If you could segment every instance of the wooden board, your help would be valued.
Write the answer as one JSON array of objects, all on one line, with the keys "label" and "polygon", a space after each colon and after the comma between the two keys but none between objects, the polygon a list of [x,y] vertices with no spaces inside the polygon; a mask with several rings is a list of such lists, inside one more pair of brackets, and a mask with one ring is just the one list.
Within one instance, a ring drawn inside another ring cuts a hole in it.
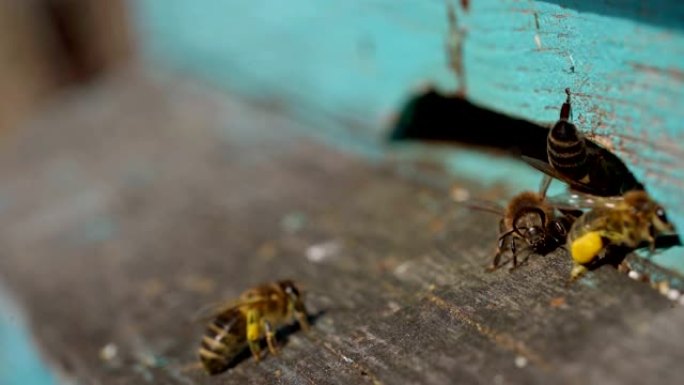
[{"label": "wooden board", "polygon": [[[464,179],[447,179],[434,164],[374,163],[334,149],[301,135],[309,129],[278,114],[164,78],[155,80],[130,74],[73,95],[38,118],[16,137],[5,138],[0,156],[3,243],[0,277],[25,309],[43,352],[64,377],[91,384],[165,383],[170,384],[364,384],[597,383],[610,384],[677,383],[683,375],[684,309],[611,268],[601,268],[576,285],[565,286],[571,263],[563,253],[533,259],[515,272],[484,273],[495,240],[497,217],[453,206],[447,187],[453,182],[471,194],[496,199],[504,190]],[[191,368],[204,325],[192,322],[198,308],[234,296],[254,284],[286,277],[301,281],[308,290],[307,303],[317,317],[312,331],[290,334],[279,357],[269,357],[259,364],[248,358],[226,375],[210,378]],[[409,166],[422,178],[405,179],[399,176]],[[101,357],[102,349],[108,346],[108,360]]]},{"label": "wooden board", "polygon": [[[430,83],[442,90],[457,93],[482,106],[547,126],[557,119],[566,86],[574,91],[575,117],[580,128],[621,156],[653,195],[665,205],[677,226],[684,230],[683,170],[684,75],[684,4],[675,0],[644,1],[574,0],[530,1],[479,0],[475,1],[393,1],[337,2],[323,6],[310,0],[298,0],[279,7],[268,1],[251,1],[249,5],[208,0],[201,8],[179,1],[136,3],[140,34],[152,63],[185,71],[245,97],[276,107],[318,127],[317,134],[337,146],[372,152],[402,101],[417,89]],[[684,249],[680,248],[659,261],[684,273]],[[514,177],[503,182],[515,184]]]}]

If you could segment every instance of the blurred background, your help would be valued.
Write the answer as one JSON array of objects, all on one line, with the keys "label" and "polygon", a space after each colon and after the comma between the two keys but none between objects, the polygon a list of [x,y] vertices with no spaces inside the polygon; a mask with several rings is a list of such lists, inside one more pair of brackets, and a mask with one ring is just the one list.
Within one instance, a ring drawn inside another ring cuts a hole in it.
[{"label": "blurred background", "polygon": [[[255,251],[273,259],[274,245],[237,231],[244,220],[265,234],[296,233],[306,222],[306,210],[278,206],[278,199],[321,200],[321,208],[353,195],[353,191],[317,191],[319,185],[334,186],[331,169],[357,182],[371,178],[356,168],[360,164],[379,168],[382,175],[458,196],[477,194],[497,200],[539,185],[539,174],[517,159],[523,153],[544,156],[545,128],[557,119],[566,86],[575,90],[576,119],[588,135],[619,155],[656,198],[664,203],[679,228],[684,228],[682,147],[684,112],[684,11],[678,2],[542,1],[416,1],[411,3],[382,0],[357,2],[275,1],[18,0],[0,2],[0,176],[0,209],[4,223],[0,261],[0,383],[48,385],[72,381],[55,374],[41,358],[37,345],[50,345],[51,363],[60,373],[88,366],[74,353],[56,357],[55,350],[70,340],[92,341],[73,351],[88,352],[96,362],[111,360],[106,320],[118,320],[121,335],[129,339],[136,321],[113,310],[135,301],[141,310],[172,286],[162,266],[178,269],[177,286],[193,295],[160,305],[160,309],[189,309],[198,302],[221,298],[221,276],[216,267],[226,262],[233,295],[250,282],[271,278],[254,264],[222,260],[224,251],[233,250],[247,261]],[[682,248],[675,248],[656,257],[660,265],[684,274]],[[208,225],[180,234],[175,222],[188,215]],[[109,308],[98,315],[80,315],[100,291],[110,293],[96,308]],[[279,174],[282,163],[307,178],[289,180]],[[218,239],[230,231],[232,239],[215,245],[201,237],[213,230]],[[450,142],[454,146],[402,144],[404,139]],[[295,265],[274,270],[316,276]],[[74,327],[73,334],[60,335],[60,326],[92,325],[92,329]],[[421,199],[416,205],[440,212],[442,207]],[[279,217],[265,225],[252,217],[258,217]],[[146,364],[137,364],[142,377],[148,379]],[[286,244],[301,252],[300,245],[288,238]],[[146,318],[149,329],[164,328]],[[66,316],[47,326],[55,314]],[[189,263],[183,253],[191,254],[200,249]],[[388,201],[379,191],[375,199]]]}]

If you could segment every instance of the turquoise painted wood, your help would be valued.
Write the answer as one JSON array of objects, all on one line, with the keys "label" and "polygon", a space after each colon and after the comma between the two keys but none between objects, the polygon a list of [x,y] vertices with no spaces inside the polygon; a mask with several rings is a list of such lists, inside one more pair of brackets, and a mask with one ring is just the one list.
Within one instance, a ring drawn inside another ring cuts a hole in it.
[{"label": "turquoise painted wood", "polygon": [[[616,152],[645,184],[654,197],[665,205],[680,230],[684,228],[684,135],[684,3],[673,1],[642,2],[638,1],[609,2],[605,1],[558,1],[568,7],[546,2],[520,2],[474,1],[466,19],[468,34],[464,51],[464,64],[468,85],[468,99],[509,114],[540,122],[551,122],[556,118],[565,86],[574,90],[574,115],[579,127]],[[660,257],[662,263],[684,272],[684,254],[680,247]]]},{"label": "turquoise painted wood", "polygon": [[28,330],[26,323],[21,315],[21,311],[9,298],[6,292],[0,288],[0,384],[7,385],[22,385],[26,384],[37,385],[56,385],[58,381],[45,363],[41,360]]},{"label": "turquoise painted wood", "polygon": [[136,16],[144,46],[150,57],[165,65],[202,77],[210,83],[295,114],[300,118],[319,121],[322,135],[348,147],[364,147],[362,141],[376,142],[398,105],[415,89],[428,83],[444,85],[445,89],[453,89],[456,81],[447,64],[444,38],[448,31],[444,2],[438,1],[414,2],[410,10],[390,0],[355,2],[342,1],[322,3],[314,0],[300,0],[277,3],[265,0],[243,1],[204,0],[201,7],[181,0],[156,1],[146,0],[133,3],[137,8]]},{"label": "turquoise painted wood", "polygon": [[[456,92],[485,107],[544,124],[550,124],[556,119],[566,86],[574,90],[574,116],[581,129],[620,155],[656,198],[664,203],[679,228],[684,230],[684,119],[684,3],[679,1],[601,0],[506,1],[494,0],[400,2],[380,0],[358,2],[294,0],[276,5],[273,1],[255,0],[251,2],[206,0],[200,5],[179,0],[133,2],[143,44],[152,61],[201,77],[212,84],[320,124],[320,135],[338,145],[377,154],[379,138],[400,102],[421,85],[434,84],[447,91]],[[489,164],[456,154],[450,163],[455,171],[476,169],[479,176],[498,175],[512,185],[519,183],[518,173],[497,174]],[[675,248],[659,258],[662,263],[684,272],[684,251]]]}]

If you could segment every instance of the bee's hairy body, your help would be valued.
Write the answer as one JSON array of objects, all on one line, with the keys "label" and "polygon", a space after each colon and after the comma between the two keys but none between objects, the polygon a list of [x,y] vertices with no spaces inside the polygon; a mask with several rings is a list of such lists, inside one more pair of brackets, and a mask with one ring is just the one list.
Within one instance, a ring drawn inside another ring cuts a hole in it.
[{"label": "bee's hairy body", "polygon": [[539,212],[541,212],[548,218],[553,217],[553,208],[545,202],[544,197],[537,193],[528,191],[519,194],[512,199],[507,206],[504,215],[504,226],[506,230],[511,230],[517,226],[531,226],[536,224],[539,220]]},{"label": "bee's hairy body", "polygon": [[[506,264],[510,260],[514,269],[518,264],[518,251],[522,249],[526,250],[528,256],[533,253],[545,255],[562,245],[571,223],[571,218],[563,216],[559,217],[555,215],[555,209],[545,199],[545,186],[540,194],[529,191],[520,193],[511,200],[504,211],[504,215],[500,222],[498,247],[495,256],[489,269],[494,270]],[[511,258],[501,263],[502,256],[507,250],[511,252]]]},{"label": "bee's hairy body", "polygon": [[243,293],[237,303],[219,312],[209,324],[198,352],[201,363],[207,372],[211,375],[219,374],[227,370],[238,355],[248,346],[257,361],[261,358],[260,340],[265,336],[271,353],[276,354],[275,332],[276,328],[296,319],[304,330],[308,328],[307,313],[298,290],[292,281],[281,281],[275,283],[258,286]]},{"label": "bee's hairy body", "polygon": [[610,206],[598,206],[585,213],[577,219],[571,228],[567,240],[568,248],[571,252],[575,264],[571,276],[572,281],[587,271],[586,266],[597,261],[608,246],[619,246],[634,249],[646,241],[653,252],[655,248],[655,236],[675,231],[673,225],[668,221],[663,209],[659,204],[652,200],[646,192],[637,190],[625,193],[620,201],[615,202]]},{"label": "bee's hairy body", "polygon": [[589,177],[587,159],[588,154],[586,141],[583,136],[572,123],[562,120],[556,123],[549,133],[547,140],[547,151],[549,163],[560,173],[571,179],[578,180],[584,180]]},{"label": "bee's hairy body", "polygon": [[587,138],[582,133],[572,121],[572,110],[570,89],[565,89],[567,97],[561,108],[559,119],[551,128],[547,136],[547,157],[543,160],[522,156],[529,164],[550,176],[565,182],[574,190],[588,194],[606,197],[616,196],[632,190],[643,190],[643,186],[639,183],[619,158],[610,151]]},{"label": "bee's hairy body", "polygon": [[205,334],[202,338],[201,346],[198,352],[202,365],[209,374],[216,374],[224,372],[229,366],[233,359],[247,346],[246,331],[247,325],[245,313],[237,309],[229,309],[217,316],[208,326]]},{"label": "bee's hairy body", "polygon": [[598,208],[590,211],[578,218],[568,235],[568,242],[572,243],[589,232],[596,231],[600,234],[604,244],[611,244],[629,247],[637,247],[641,242],[649,240],[649,219],[642,216],[635,215],[629,208],[611,209],[603,208]]}]

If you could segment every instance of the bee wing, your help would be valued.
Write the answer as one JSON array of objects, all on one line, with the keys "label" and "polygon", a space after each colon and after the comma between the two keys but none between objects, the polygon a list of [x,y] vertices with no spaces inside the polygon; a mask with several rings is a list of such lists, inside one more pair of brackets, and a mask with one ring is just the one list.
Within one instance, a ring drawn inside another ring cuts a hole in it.
[{"label": "bee wing", "polygon": [[527,163],[538,170],[545,174],[566,182],[567,183],[577,183],[569,179],[555,170],[549,163],[541,160],[523,155],[521,158]]},{"label": "bee wing", "polygon": [[586,193],[595,192],[600,192],[603,190],[598,189],[594,186],[583,182],[571,179],[560,173],[548,163],[535,158],[528,157],[526,156],[522,156],[522,159],[527,163],[538,170],[545,174],[562,181],[569,185],[572,188]]},{"label": "bee wing", "polygon": [[460,204],[468,208],[475,210],[482,211],[490,213],[501,216],[505,215],[504,214],[505,210],[502,206],[495,202],[483,200],[474,199],[470,199],[467,201],[461,202]]},{"label": "bee wing", "polygon": [[549,203],[556,208],[569,210],[603,208],[614,208],[624,199],[620,196],[612,197],[602,197],[580,192],[568,190],[564,193],[552,196],[546,198]]},{"label": "bee wing", "polygon": [[246,300],[241,299],[230,301],[221,301],[208,304],[202,307],[195,312],[192,318],[193,322],[206,322],[214,318],[218,315],[229,310],[265,302],[269,299],[265,297],[259,297]]}]

